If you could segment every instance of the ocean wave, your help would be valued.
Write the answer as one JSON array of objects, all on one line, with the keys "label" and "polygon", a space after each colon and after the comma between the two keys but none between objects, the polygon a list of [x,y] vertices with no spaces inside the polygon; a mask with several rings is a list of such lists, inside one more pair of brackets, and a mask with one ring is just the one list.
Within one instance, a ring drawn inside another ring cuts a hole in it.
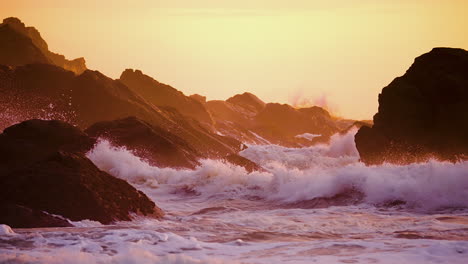
[{"label": "ocean wave", "polygon": [[468,162],[451,163],[432,160],[428,162],[403,165],[384,164],[379,166],[367,166],[360,162],[358,153],[354,145],[355,129],[347,134],[333,136],[330,144],[303,148],[287,148],[275,145],[251,146],[240,154],[254,161],[266,168],[267,172],[246,172],[244,168],[216,160],[202,160],[201,165],[192,170],[153,167],[124,148],[113,147],[108,141],[100,141],[93,150],[88,153],[88,157],[101,169],[117,177],[125,179],[136,185],[150,196],[151,189],[166,185],[174,192],[185,190],[200,196],[210,197],[241,198],[255,197],[282,204],[294,203],[326,197],[332,197],[352,190],[363,194],[362,202],[375,205],[398,201],[408,207],[423,210],[434,210],[449,207],[468,207]]}]

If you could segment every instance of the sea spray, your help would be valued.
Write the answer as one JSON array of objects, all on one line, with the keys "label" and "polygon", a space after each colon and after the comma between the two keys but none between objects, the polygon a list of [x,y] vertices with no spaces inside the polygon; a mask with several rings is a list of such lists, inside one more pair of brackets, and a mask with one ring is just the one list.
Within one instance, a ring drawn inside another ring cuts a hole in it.
[{"label": "sea spray", "polygon": [[143,191],[166,184],[172,192],[187,190],[206,198],[213,197],[225,199],[235,198],[258,197],[270,202],[286,204],[326,197],[331,197],[351,189],[364,193],[363,203],[378,205],[399,201],[406,204],[406,207],[420,210],[433,210],[457,207],[468,208],[468,162],[451,163],[432,160],[428,162],[401,166],[389,164],[378,166],[366,166],[359,161],[359,157],[354,145],[353,135],[357,131],[353,130],[346,134],[333,136],[330,144],[303,148],[287,148],[274,145],[251,146],[240,154],[266,167],[267,172],[257,172],[247,173],[244,168],[216,160],[201,160],[201,165],[192,170],[153,167],[124,148],[113,147],[108,141],[101,140],[87,156],[100,168],[117,177],[125,179],[140,187]]}]

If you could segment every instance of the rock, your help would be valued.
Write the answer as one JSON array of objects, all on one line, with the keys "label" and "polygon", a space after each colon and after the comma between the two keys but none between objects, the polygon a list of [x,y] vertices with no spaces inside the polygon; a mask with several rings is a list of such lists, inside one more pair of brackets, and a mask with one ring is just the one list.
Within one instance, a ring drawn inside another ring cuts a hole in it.
[{"label": "rock", "polygon": [[0,209],[2,213],[0,216],[0,222],[8,225],[14,228],[28,228],[51,227],[69,227],[74,226],[65,219],[55,216],[51,215],[40,210],[34,210],[20,205],[8,203],[0,203]]},{"label": "rock", "polygon": [[196,150],[187,142],[183,139],[175,135],[160,127],[154,126],[146,122],[135,117],[128,117],[128,118],[111,121],[107,121],[99,122],[86,129],[85,132],[96,139],[100,138],[109,140],[114,146],[124,146],[138,156],[143,158],[149,161],[151,165],[161,167],[169,167],[178,168],[182,167],[189,168],[193,168],[199,164],[198,159],[202,157],[200,153]]},{"label": "rock", "polygon": [[121,75],[119,80],[126,85],[136,93],[140,95],[149,102],[157,106],[167,106],[172,107],[182,114],[193,118],[202,123],[211,126],[213,122],[210,115],[204,106],[200,101],[184,95],[183,93],[168,85],[160,83],[149,76],[144,74],[139,70],[126,69]]},{"label": "rock", "polygon": [[306,144],[310,143],[305,139],[298,138],[295,136],[307,133],[319,135],[325,138],[328,138],[335,133],[339,132],[338,128],[327,111],[319,107],[315,107],[295,109],[291,106],[286,104],[268,103],[265,107],[255,118],[258,127],[257,129],[258,133],[268,140],[273,143],[285,145],[293,147],[298,145],[298,143]]},{"label": "rock", "polygon": [[[245,93],[244,94],[236,95],[225,101],[215,100],[206,102],[206,106],[211,113],[215,121],[215,126],[217,130],[224,134],[250,144],[277,144],[290,147],[296,147],[309,146],[321,142],[325,142],[329,140],[331,135],[340,131],[338,124],[340,120],[335,120],[327,111],[320,107],[296,108],[286,104],[268,103],[266,104],[253,94]],[[302,138],[299,136],[306,133],[321,135],[313,140]]]},{"label": "rock", "polygon": [[41,64],[33,64],[14,68],[6,67],[0,67],[0,92],[0,128],[25,120],[37,118],[62,120],[84,129],[98,122],[125,118],[132,115],[153,126],[158,127],[184,140],[205,157],[210,158],[221,158],[229,154],[239,152],[241,145],[239,141],[216,134],[205,125],[192,118],[182,115],[175,108],[158,106],[149,103],[122,83],[111,79],[96,71],[87,70],[78,76],[57,66]]},{"label": "rock", "polygon": [[197,94],[192,94],[194,95],[190,95],[189,97],[199,102],[203,105],[205,105],[207,101],[206,98],[206,96],[204,96]]},{"label": "rock", "polygon": [[49,51],[48,46],[44,39],[41,36],[38,30],[33,27],[27,27],[17,18],[11,17],[3,20],[3,22],[0,26],[0,64],[15,66],[36,63],[44,63],[53,64],[68,70],[72,71],[76,74],[80,74],[86,70],[86,67],[84,58],[80,58],[73,60],[68,60],[62,55]]},{"label": "rock", "polygon": [[454,161],[468,158],[468,114],[466,110],[468,106],[468,52],[462,49],[440,48],[434,48],[432,51],[416,58],[414,63],[403,76],[397,78],[384,88],[379,96],[379,111],[374,117],[374,124],[372,128],[361,127],[355,139],[357,148],[361,156],[361,160],[368,164],[378,164],[384,162],[389,162],[403,164],[420,161],[424,161],[430,158]]},{"label": "rock", "polygon": [[20,205],[28,208],[62,216],[74,221],[89,219],[106,224],[121,220],[131,220],[131,214],[137,214],[158,217],[162,217],[163,213],[146,195],[136,189],[125,181],[114,177],[98,169],[84,154],[90,147],[94,141],[76,128],[61,121],[30,120],[6,129],[0,136],[0,185],[4,189],[0,195],[0,200],[7,203]]},{"label": "rock", "polygon": [[12,173],[16,169],[31,165],[49,156],[58,151],[84,154],[92,148],[95,143],[95,141],[89,137],[79,129],[64,122],[54,120],[50,121],[40,120],[29,120],[6,128],[0,136],[0,174]]},{"label": "rock", "polygon": [[33,63],[52,63],[42,52],[38,47],[36,47],[30,38],[24,35],[20,34],[10,25],[0,24],[0,64],[15,66],[28,64]]},{"label": "rock", "polygon": [[260,99],[258,97],[251,93],[246,92],[242,94],[238,94],[226,100],[226,102],[233,103],[231,104],[237,105],[252,112],[258,113],[259,112],[264,109],[266,104]]},{"label": "rock", "polygon": [[228,162],[235,165],[240,166],[246,169],[246,171],[250,173],[254,171],[258,171],[262,172],[266,170],[254,162],[248,159],[237,154],[231,154],[227,156],[224,159]]}]

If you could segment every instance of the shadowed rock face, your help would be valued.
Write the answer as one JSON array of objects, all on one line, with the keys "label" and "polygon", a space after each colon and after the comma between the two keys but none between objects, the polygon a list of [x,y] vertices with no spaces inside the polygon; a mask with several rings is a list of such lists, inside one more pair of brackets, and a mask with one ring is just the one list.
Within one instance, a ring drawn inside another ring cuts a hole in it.
[{"label": "shadowed rock face", "polygon": [[374,127],[362,127],[356,136],[355,141],[362,160],[369,164],[378,164],[384,162],[407,163],[435,158],[452,161],[468,158],[468,52],[462,49],[436,48],[430,52],[418,57],[413,64],[403,76],[397,78],[384,88],[379,96],[379,111],[374,117]]},{"label": "shadowed rock face", "polygon": [[[228,135],[244,142],[256,144],[278,144],[286,146],[295,147],[310,145],[319,142],[327,141],[331,135],[340,131],[334,120],[327,111],[319,107],[313,107],[296,109],[289,105],[284,104],[270,103],[266,104],[253,94],[247,93],[243,93],[232,97],[225,101],[215,100],[206,102],[206,106],[210,111],[215,121],[215,127],[224,134]],[[305,133],[322,135],[312,140],[297,136]]]},{"label": "shadowed rock face", "polygon": [[252,112],[253,112],[257,113],[265,108],[265,103],[256,96],[253,94],[246,92],[245,93],[236,95],[226,100],[228,102],[241,107]]},{"label": "shadowed rock face", "polygon": [[26,228],[49,227],[69,227],[74,226],[67,221],[67,220],[51,215],[40,210],[34,209],[19,205],[10,203],[0,202],[0,209],[2,213],[0,216],[0,222],[14,228]]},{"label": "shadowed rock face", "polygon": [[273,103],[269,103],[265,107],[255,118],[258,125],[263,135],[270,139],[271,142],[280,143],[281,141],[288,142],[292,145],[296,139],[297,140],[296,136],[306,133],[316,134],[328,138],[333,134],[339,131],[327,111],[319,107],[315,107],[295,109],[289,105]]},{"label": "shadowed rock face", "polygon": [[134,117],[127,118],[111,121],[100,122],[93,125],[84,132],[96,139],[100,138],[108,140],[115,146],[122,146],[130,150],[136,155],[145,159],[153,166],[179,168],[194,168],[198,165],[200,165],[199,160],[208,158],[221,159],[233,164],[244,167],[249,172],[256,170],[264,170],[259,166],[253,162],[234,153],[222,152],[213,155],[205,150],[195,148],[192,144],[170,132],[160,127],[152,125],[144,121]]},{"label": "shadowed rock face", "polygon": [[[117,220],[130,220],[130,213],[160,217],[164,214],[148,197],[123,180],[114,177],[98,169],[90,160],[85,157],[85,153],[93,146],[94,141],[78,129],[66,123],[58,121],[30,120],[8,128],[0,136],[0,184],[3,189],[0,198],[3,203],[12,204],[63,216],[74,221],[88,219],[107,224]],[[38,219],[37,227],[41,225],[42,220]],[[31,214],[20,214],[24,216],[30,217]],[[25,219],[18,219],[19,223]]]},{"label": "shadowed rock face", "polygon": [[175,108],[182,114],[193,118],[201,122],[211,126],[213,122],[210,115],[203,105],[200,101],[184,95],[183,93],[168,85],[163,84],[144,74],[139,70],[126,69],[121,75],[119,80],[130,88],[131,90],[145,98],[148,102],[157,106],[167,106]]},{"label": "shadowed rock face", "polygon": [[43,40],[38,30],[33,27],[27,27],[17,18],[11,17],[3,20],[3,22],[0,26],[0,64],[16,66],[34,63],[44,63],[53,64],[75,73],[80,74],[86,70],[86,67],[84,58],[79,58],[72,60],[68,60],[62,55],[54,53],[48,50],[48,46],[44,39]]},{"label": "shadowed rock face", "polygon": [[153,126],[146,122],[133,117],[111,121],[105,121],[97,123],[88,128],[85,132],[89,135],[95,138],[108,139],[114,146],[124,146],[138,156],[144,158],[149,161],[151,165],[161,167],[171,167],[175,168],[179,167],[192,168],[199,164],[197,160],[203,157],[200,152],[194,149],[183,139],[159,127]]},{"label": "shadowed rock face", "polygon": [[0,67],[0,110],[1,122],[0,127],[5,127],[20,121],[35,118],[63,120],[77,125],[81,128],[86,128],[97,122],[113,120],[133,116],[173,134],[189,143],[195,149],[207,157],[220,158],[240,150],[241,144],[235,140],[215,134],[195,120],[181,115],[176,109],[168,107],[158,107],[149,103],[122,83],[111,79],[96,71],[87,70],[78,76],[57,66],[41,64],[32,64],[14,68]]},{"label": "shadowed rock face", "polygon": [[42,52],[39,48],[35,46],[31,39],[24,35],[20,34],[16,31],[9,25],[0,24],[0,63],[2,64],[14,66],[22,65],[32,63],[52,63]]}]

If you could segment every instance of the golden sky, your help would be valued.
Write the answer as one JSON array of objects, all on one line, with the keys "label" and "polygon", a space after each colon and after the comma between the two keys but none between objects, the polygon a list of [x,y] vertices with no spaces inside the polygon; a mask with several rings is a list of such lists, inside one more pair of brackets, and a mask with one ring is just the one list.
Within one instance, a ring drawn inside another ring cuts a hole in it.
[{"label": "golden sky", "polygon": [[438,46],[468,48],[468,0],[287,0],[147,0],[127,1],[121,0],[105,1],[85,0],[75,1],[53,0],[0,0],[0,18],[16,16],[28,25],[38,28],[51,50],[65,55],[69,58],[85,57],[89,68],[98,70],[111,77],[118,78],[125,68],[137,68],[160,81],[171,85],[188,95],[195,93],[205,95],[210,99],[226,99],[235,94],[250,90],[266,102],[292,103],[296,102],[327,103],[331,110],[341,116],[359,119],[371,119],[377,110],[377,97],[380,90],[394,78],[403,74],[416,57]]}]

